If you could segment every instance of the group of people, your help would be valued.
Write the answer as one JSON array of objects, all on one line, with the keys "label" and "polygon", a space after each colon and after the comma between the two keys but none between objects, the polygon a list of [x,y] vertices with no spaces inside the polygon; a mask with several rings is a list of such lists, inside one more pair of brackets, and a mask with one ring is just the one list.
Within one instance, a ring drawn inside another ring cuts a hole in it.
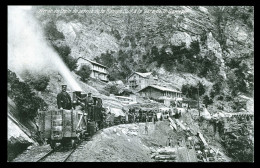
[{"label": "group of people", "polygon": [[[62,109],[71,110],[73,108],[73,104],[70,96],[66,91],[67,89],[67,85],[62,85],[62,90],[57,96],[57,103],[58,109]],[[93,104],[94,104],[94,99],[93,101],[92,94],[90,93],[87,94],[89,95],[83,98],[81,98],[77,96],[78,97],[76,98],[82,102],[84,102],[84,107],[85,111],[90,109]]]},{"label": "group of people", "polygon": [[129,123],[133,123],[146,122],[151,122],[156,123],[154,122],[158,121],[156,114],[151,111],[147,112],[140,110],[138,111],[140,112],[136,112],[134,109],[130,109],[128,115],[128,119]]}]

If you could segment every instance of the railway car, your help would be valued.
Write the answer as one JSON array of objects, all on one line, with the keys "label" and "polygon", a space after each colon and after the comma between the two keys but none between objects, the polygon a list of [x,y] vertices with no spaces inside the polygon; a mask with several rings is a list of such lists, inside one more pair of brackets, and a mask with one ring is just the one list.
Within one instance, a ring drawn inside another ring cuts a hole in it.
[{"label": "railway car", "polygon": [[[70,142],[72,147],[74,147],[78,138],[78,137],[83,136],[78,132],[81,130],[78,125],[78,121],[83,119],[82,118],[78,113],[78,111],[72,110],[64,110],[52,109],[54,110],[43,111],[39,111],[39,121],[40,119],[39,125],[39,129],[41,134],[44,139],[47,139],[47,143],[51,145],[52,148],[55,148],[57,145],[57,143],[62,143],[60,144],[65,145]],[[82,112],[81,115],[83,115]],[[85,115],[84,118],[86,117]]]},{"label": "railway car", "polygon": [[47,111],[39,111],[39,115],[38,120],[40,133],[43,139],[47,139],[47,143],[53,148],[57,147],[58,142],[59,143],[64,146],[70,143],[72,147],[75,147],[78,142],[83,139],[88,135],[93,135],[101,126],[103,121],[102,114],[102,99],[97,97],[93,97],[95,104],[88,110],[83,110],[76,108],[80,103],[76,98],[77,96],[81,96],[80,92],[73,92],[73,104],[74,110],[69,110],[51,109]]}]

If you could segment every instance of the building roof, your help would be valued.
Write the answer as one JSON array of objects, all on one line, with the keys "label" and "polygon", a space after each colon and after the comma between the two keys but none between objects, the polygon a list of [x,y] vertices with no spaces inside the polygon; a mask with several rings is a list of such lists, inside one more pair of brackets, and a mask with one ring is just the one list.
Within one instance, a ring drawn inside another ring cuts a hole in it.
[{"label": "building roof", "polygon": [[80,59],[80,58],[90,62],[91,63],[102,67],[107,68],[107,67],[101,64],[88,59],[83,57],[80,57],[76,60]]},{"label": "building roof", "polygon": [[151,76],[152,72],[142,73],[138,72],[134,72],[126,79],[128,79],[134,74],[136,74],[144,78],[147,78],[150,74]]},{"label": "building roof", "polygon": [[130,100],[134,100],[130,97],[120,96],[114,96],[117,98],[121,98]]},{"label": "building roof", "polygon": [[152,74],[152,72],[142,73],[138,72],[134,72],[137,74],[145,78]]},{"label": "building roof", "polygon": [[125,116],[125,113],[121,110],[123,109],[114,108],[110,108],[110,112],[113,114],[115,114],[115,117],[121,116]]},{"label": "building roof", "polygon": [[170,89],[165,87],[154,85],[150,85],[148,86],[147,86],[144,88],[138,91],[139,92],[149,87],[152,87],[159,90],[163,91],[174,92],[179,93],[183,93],[174,89]]}]

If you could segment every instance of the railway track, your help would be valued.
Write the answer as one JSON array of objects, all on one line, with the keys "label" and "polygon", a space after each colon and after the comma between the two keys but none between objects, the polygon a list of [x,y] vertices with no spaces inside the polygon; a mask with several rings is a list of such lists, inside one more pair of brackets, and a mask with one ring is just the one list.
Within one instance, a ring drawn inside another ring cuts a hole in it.
[{"label": "railway track", "polygon": [[53,149],[50,151],[45,155],[35,162],[43,162],[41,161],[45,160],[45,158],[46,158],[54,152],[55,152],[55,149]]},{"label": "railway track", "polygon": [[68,149],[60,147],[62,146],[57,146],[59,147],[50,151],[42,157],[35,162],[66,162],[74,152],[76,149],[80,148],[84,145],[86,144],[84,142],[90,141],[91,137],[87,137],[86,141],[82,141],[74,148],[68,150]]}]

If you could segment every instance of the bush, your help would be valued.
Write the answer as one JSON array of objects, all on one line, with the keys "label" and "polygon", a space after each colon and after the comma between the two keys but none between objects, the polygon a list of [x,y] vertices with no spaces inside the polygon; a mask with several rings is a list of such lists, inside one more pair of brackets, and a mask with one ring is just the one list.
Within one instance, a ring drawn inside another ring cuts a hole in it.
[{"label": "bush", "polygon": [[99,92],[104,95],[109,96],[110,96],[110,93],[108,91],[104,90],[100,90]]},{"label": "bush", "polygon": [[142,67],[139,68],[135,71],[142,73],[146,73],[147,72],[146,68]]},{"label": "bush", "polygon": [[205,104],[207,106],[213,103],[212,99],[209,98],[208,95],[205,95],[203,98],[203,104]]},{"label": "bush", "polygon": [[44,29],[46,37],[50,40],[63,40],[65,38],[63,34],[63,33],[58,31],[56,25],[52,20],[51,22],[50,22],[46,25]]},{"label": "bush", "polygon": [[81,67],[77,72],[76,70],[76,74],[78,74],[81,78],[82,81],[86,82],[86,81],[90,76],[91,72],[91,68],[87,65],[85,65],[81,66]]},{"label": "bush", "polygon": [[118,40],[122,39],[121,38],[119,31],[117,30],[112,29],[111,34],[115,36],[114,37]]},{"label": "bush", "polygon": [[44,75],[32,75],[29,71],[25,71],[22,76],[24,76],[25,82],[29,84],[31,86],[38,91],[44,91],[48,85],[50,78],[48,76]]},{"label": "bush", "polygon": [[221,100],[221,101],[225,98],[221,95],[220,94],[217,98],[217,100]]},{"label": "bush", "polygon": [[205,93],[205,89],[204,85],[200,82],[198,84],[198,86],[194,86],[188,84],[184,85],[182,85],[182,89],[181,90],[184,95],[186,95],[186,97],[194,99],[197,99],[198,95],[198,87],[199,85],[199,96],[203,95]]},{"label": "bush", "polygon": [[104,89],[110,93],[111,94],[117,95],[119,91],[120,90],[116,87],[118,86],[112,85],[107,85]]}]

